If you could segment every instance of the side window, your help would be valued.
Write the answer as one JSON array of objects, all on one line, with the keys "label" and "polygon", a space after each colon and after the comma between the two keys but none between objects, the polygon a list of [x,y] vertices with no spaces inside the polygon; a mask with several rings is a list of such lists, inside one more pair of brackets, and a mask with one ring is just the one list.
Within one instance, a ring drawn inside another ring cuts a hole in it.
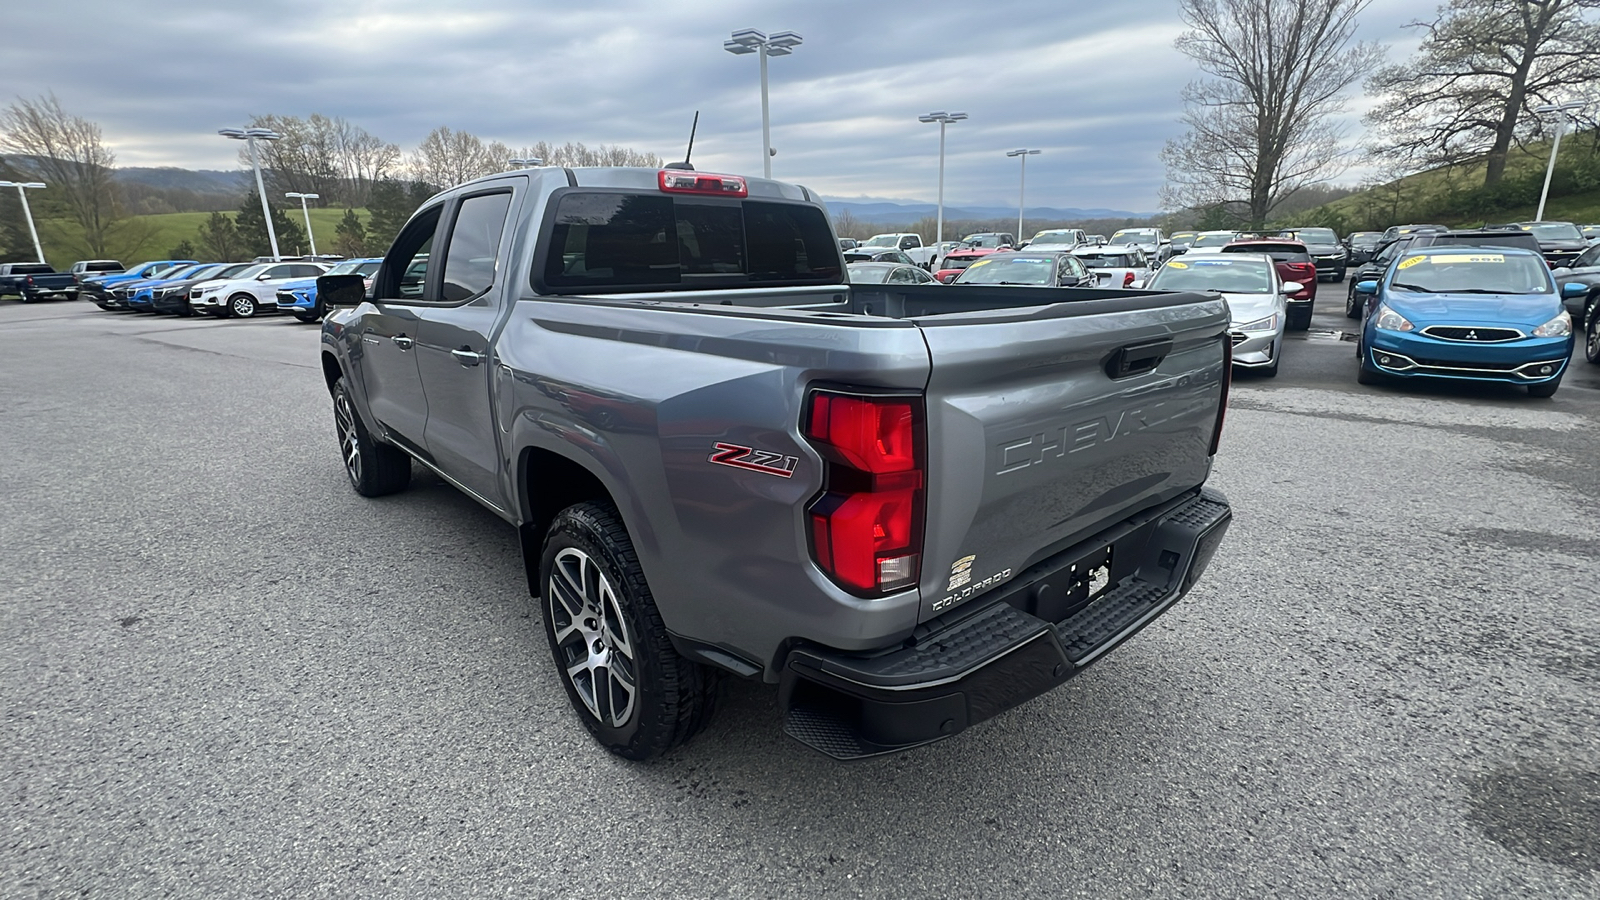
[{"label": "side window", "polygon": [[1595,246],[1590,248],[1570,265],[1574,268],[1583,268],[1600,266],[1600,243]]},{"label": "side window", "polygon": [[305,264],[307,265],[297,265],[291,267],[292,273],[292,277],[301,278],[315,277],[322,274],[326,271],[318,266]]},{"label": "side window", "polygon": [[437,299],[428,292],[428,267],[441,210],[441,206],[435,206],[414,218],[399,235],[390,249],[381,271],[382,279],[375,289],[375,296],[380,299],[423,300]]},{"label": "side window", "polygon": [[446,248],[441,299],[447,302],[460,302],[481,294],[494,284],[496,274],[498,251],[512,194],[507,192],[468,197],[460,203]]},{"label": "side window", "polygon": [[912,284],[917,282],[912,274],[913,268],[901,266],[893,269],[888,279],[888,283],[895,284]]},{"label": "side window", "polygon": [[295,277],[298,267],[287,265],[272,266],[265,274],[269,279],[278,279]]},{"label": "side window", "polygon": [[917,245],[917,241],[908,236],[902,238],[899,245],[900,249],[905,250],[914,249]]},{"label": "side window", "polygon": [[913,267],[909,270],[913,275],[914,283],[921,284],[926,284],[934,281],[933,276],[919,267]]}]

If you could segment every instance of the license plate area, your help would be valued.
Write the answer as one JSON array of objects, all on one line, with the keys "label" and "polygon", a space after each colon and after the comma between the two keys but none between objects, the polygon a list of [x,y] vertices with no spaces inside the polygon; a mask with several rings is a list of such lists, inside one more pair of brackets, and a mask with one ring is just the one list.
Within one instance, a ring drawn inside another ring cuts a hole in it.
[{"label": "license plate area", "polygon": [[1113,586],[1113,546],[1108,545],[1083,557],[1040,580],[1030,592],[1027,612],[1047,622],[1059,622],[1078,612]]}]

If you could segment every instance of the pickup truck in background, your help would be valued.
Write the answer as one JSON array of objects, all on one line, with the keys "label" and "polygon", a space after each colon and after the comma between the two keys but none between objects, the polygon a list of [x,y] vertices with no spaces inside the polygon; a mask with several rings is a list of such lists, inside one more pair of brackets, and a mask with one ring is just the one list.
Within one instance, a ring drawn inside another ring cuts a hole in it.
[{"label": "pickup truck in background", "polygon": [[857,250],[868,250],[886,248],[897,249],[905,253],[913,263],[931,271],[937,255],[937,248],[931,245],[924,245],[921,236],[915,233],[886,233],[872,236],[858,245]]},{"label": "pickup truck in background", "polygon": [[516,526],[557,674],[580,721],[605,748],[628,759],[648,759],[686,740],[707,723],[725,672],[776,684],[788,735],[837,759],[868,757],[946,738],[1065,682],[1150,623],[1188,591],[1207,566],[1232,517],[1225,497],[1205,486],[1222,426],[1229,375],[1228,309],[1218,294],[1056,288],[850,284],[823,204],[804,186],[673,168],[548,168],[486,175],[427,201],[400,231],[368,289],[359,274],[320,277],[322,368],[347,481],[365,497],[404,490],[417,463]]},{"label": "pickup truck in background", "polygon": [[35,263],[0,263],[0,297],[17,296],[25,303],[54,298],[75,299],[78,292],[78,284],[70,273],[57,273],[49,264]]}]

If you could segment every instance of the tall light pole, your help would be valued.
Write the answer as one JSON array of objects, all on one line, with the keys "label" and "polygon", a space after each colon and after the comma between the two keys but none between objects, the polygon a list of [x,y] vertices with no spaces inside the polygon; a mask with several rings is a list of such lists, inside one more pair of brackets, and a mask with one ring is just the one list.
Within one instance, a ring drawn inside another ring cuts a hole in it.
[{"label": "tall light pole", "polygon": [[945,146],[945,129],[948,124],[967,119],[969,114],[962,112],[935,111],[919,116],[919,121],[925,123],[937,122],[940,126],[938,180],[938,205],[934,261],[935,265],[942,253],[942,236],[944,192]]},{"label": "tall light pole", "polygon": [[275,141],[281,139],[281,135],[269,129],[263,128],[248,128],[242,129],[231,128],[218,130],[218,134],[233,139],[246,141],[248,146],[270,242],[273,258],[281,258],[268,203],[265,194],[264,185],[255,144],[257,140]]},{"label": "tall light pole", "polygon": [[1019,242],[1025,240],[1023,221],[1024,213],[1025,189],[1025,180],[1026,158],[1031,155],[1038,155],[1042,152],[1037,149],[1020,148],[1006,153],[1007,157],[1020,157],[1021,163],[1021,173],[1019,185],[1019,218],[1018,231],[1016,237]]},{"label": "tall light pole", "polygon": [[775,154],[771,147],[767,63],[768,57],[788,56],[804,41],[800,35],[791,31],[778,32],[769,36],[755,29],[742,29],[732,33],[730,40],[724,42],[724,49],[738,56],[758,52],[760,60],[760,83],[762,110],[763,158],[763,177],[772,178],[771,157]]},{"label": "tall light pole", "polygon": [[26,195],[26,189],[43,189],[47,187],[46,183],[37,182],[19,183],[21,182],[0,181],[0,188],[11,187],[17,188],[36,252],[38,262],[42,264],[46,262]]},{"label": "tall light pole", "polygon": [[1569,102],[1562,104],[1549,104],[1536,107],[1534,111],[1540,115],[1557,114],[1556,131],[1536,215],[1534,221],[1543,221],[1546,201],[1561,140],[1564,133],[1569,111],[1583,108],[1584,104],[1580,102]]},{"label": "tall light pole", "polygon": [[308,239],[310,243],[311,255],[317,256],[313,231],[306,201],[310,199],[319,199],[319,193],[286,192],[285,196],[289,198],[299,198],[301,201]]}]

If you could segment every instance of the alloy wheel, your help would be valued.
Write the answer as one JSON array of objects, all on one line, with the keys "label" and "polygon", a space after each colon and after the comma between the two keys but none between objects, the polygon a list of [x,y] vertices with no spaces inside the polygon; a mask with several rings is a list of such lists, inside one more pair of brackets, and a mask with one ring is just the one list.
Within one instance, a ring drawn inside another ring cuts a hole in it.
[{"label": "alloy wheel", "polygon": [[336,391],[334,408],[337,435],[348,476],[355,485],[360,483],[362,471],[359,437],[355,425],[354,413],[348,395],[342,390]]},{"label": "alloy wheel", "polygon": [[232,310],[234,314],[240,317],[247,318],[252,317],[256,310],[256,304],[253,298],[243,295],[236,295],[232,301]]},{"label": "alloy wheel", "polygon": [[545,596],[557,650],[557,660],[588,711],[605,727],[618,728],[628,724],[634,716],[638,692],[638,677],[633,642],[614,588],[595,560],[580,549],[568,547],[556,554]]},{"label": "alloy wheel", "polygon": [[1586,312],[1585,323],[1586,340],[1585,345],[1586,358],[1592,363],[1600,364],[1600,301],[1591,305]]}]

